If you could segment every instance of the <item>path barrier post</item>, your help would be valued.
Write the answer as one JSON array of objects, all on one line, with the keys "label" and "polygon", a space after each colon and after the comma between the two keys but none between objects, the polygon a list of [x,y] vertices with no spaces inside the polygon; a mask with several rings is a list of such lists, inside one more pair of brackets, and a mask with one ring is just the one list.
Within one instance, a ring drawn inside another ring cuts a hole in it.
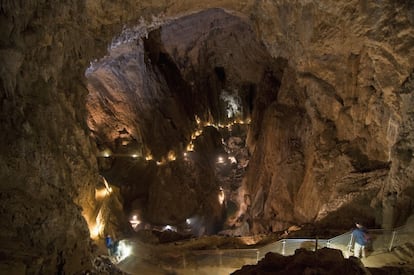
[{"label": "path barrier post", "polygon": [[223,252],[221,250],[219,253],[219,266],[222,266],[223,262],[222,261],[222,256]]},{"label": "path barrier post", "polygon": [[183,258],[183,268],[186,268],[186,257],[185,253],[182,254]]},{"label": "path barrier post", "polygon": [[353,241],[353,237],[354,237],[352,233],[351,232],[350,242],[349,240],[348,246],[348,250],[349,256],[351,253],[352,245]]},{"label": "path barrier post", "polygon": [[[243,249],[223,250],[219,249],[213,250],[202,250],[182,253],[182,267],[186,268],[193,265],[200,266],[206,266],[211,265],[213,260],[215,266],[218,260],[219,267],[230,266],[233,259],[237,259],[238,261],[242,261],[246,264],[258,263],[261,257],[265,256],[267,252],[279,253],[284,256],[293,254],[296,248],[302,248],[317,251],[319,246],[323,247],[339,249],[344,253],[348,253],[345,257],[352,255],[351,251],[355,239],[351,231],[345,233],[329,239],[321,239],[317,236],[313,239],[282,239],[258,248],[252,249]],[[373,236],[372,240],[373,244],[372,250],[379,253],[390,252],[394,247],[402,244],[407,241],[411,241],[411,237],[414,233],[413,228],[406,226],[395,228],[392,232],[382,229],[371,229],[370,231]]]},{"label": "path barrier post", "polygon": [[388,251],[391,251],[393,247],[394,240],[395,240],[396,233],[395,229],[392,233],[391,239],[389,244]]}]

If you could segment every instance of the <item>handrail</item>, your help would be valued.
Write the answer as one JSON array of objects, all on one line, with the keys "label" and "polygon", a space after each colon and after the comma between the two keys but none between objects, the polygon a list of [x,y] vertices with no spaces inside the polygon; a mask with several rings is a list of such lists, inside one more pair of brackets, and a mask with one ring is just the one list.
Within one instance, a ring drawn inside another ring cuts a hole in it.
[{"label": "handrail", "polygon": [[[347,232],[329,239],[294,238],[284,238],[272,243],[267,244],[261,247],[253,249],[227,249],[205,250],[188,251],[186,254],[199,255],[207,255],[211,256],[218,255],[220,256],[220,266],[223,261],[223,257],[233,257],[237,254],[244,254],[238,256],[257,262],[268,252],[274,252],[283,255],[290,255],[294,253],[296,249],[301,248],[316,250],[325,247],[340,249],[345,253],[345,256],[350,256],[351,254],[354,240],[352,235],[352,231],[347,231]],[[401,226],[393,230],[375,229],[369,229],[368,231],[375,236],[373,245],[374,249],[379,251],[386,250],[391,251],[395,245],[403,240],[398,239],[398,233],[413,228],[406,226]]]},{"label": "handrail", "polygon": [[[159,259],[158,263],[162,265],[169,266],[174,265],[174,268],[197,268],[210,266],[221,267],[232,267],[236,268],[248,264],[255,264],[269,252],[278,253],[282,255],[293,255],[297,249],[302,248],[309,250],[316,250],[325,247],[338,249],[342,251],[345,258],[352,255],[353,242],[352,231],[348,231],[340,235],[327,239],[293,238],[285,238],[262,246],[257,248],[235,249],[188,250],[178,255],[173,262],[167,259],[166,261]],[[414,226],[404,225],[393,230],[375,229],[368,230],[372,238],[371,249],[371,253],[376,252],[382,253],[386,251],[390,251],[395,247],[411,240],[414,233]]]}]

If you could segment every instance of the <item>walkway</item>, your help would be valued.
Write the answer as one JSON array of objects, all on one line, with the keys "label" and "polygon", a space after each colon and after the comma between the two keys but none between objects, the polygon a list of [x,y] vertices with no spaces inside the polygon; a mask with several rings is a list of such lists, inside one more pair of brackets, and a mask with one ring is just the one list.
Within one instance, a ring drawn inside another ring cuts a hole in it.
[{"label": "walkway", "polygon": [[[345,258],[352,256],[351,232],[347,232],[339,236],[329,239],[283,239],[256,249],[228,249],[206,250],[184,250],[178,247],[174,247],[159,249],[156,247],[149,248],[149,246],[143,247],[132,241],[131,243],[134,247],[133,254],[117,265],[123,270],[131,274],[198,274],[229,274],[247,264],[255,264],[269,252],[278,253],[284,255],[292,255],[296,249],[301,248],[312,250],[328,247],[342,250],[343,254]],[[411,223],[392,231],[378,230],[369,230],[373,240],[372,246],[372,250],[367,252],[367,258],[361,260],[366,267],[377,267],[389,265],[413,264],[414,254],[414,218]]]}]

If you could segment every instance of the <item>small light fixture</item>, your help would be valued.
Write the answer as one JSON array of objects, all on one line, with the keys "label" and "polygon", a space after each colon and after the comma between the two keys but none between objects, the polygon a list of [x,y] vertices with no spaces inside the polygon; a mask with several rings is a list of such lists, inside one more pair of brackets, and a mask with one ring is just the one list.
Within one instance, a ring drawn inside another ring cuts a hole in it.
[{"label": "small light fixture", "polygon": [[169,161],[173,161],[176,160],[176,155],[174,151],[169,151],[168,156],[167,157]]},{"label": "small light fixture", "polygon": [[228,159],[228,161],[229,159],[232,164],[236,164],[237,162],[236,158],[233,156],[229,156]]}]

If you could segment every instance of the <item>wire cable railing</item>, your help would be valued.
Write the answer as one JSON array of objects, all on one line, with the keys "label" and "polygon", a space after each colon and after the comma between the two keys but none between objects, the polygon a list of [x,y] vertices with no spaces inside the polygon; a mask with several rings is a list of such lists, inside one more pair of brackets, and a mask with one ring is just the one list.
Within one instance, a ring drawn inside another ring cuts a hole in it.
[{"label": "wire cable railing", "polygon": [[[170,251],[167,253],[159,252],[156,258],[144,258],[142,253],[137,252],[130,256],[134,258],[126,261],[136,261],[150,264],[154,264],[167,270],[177,270],[178,274],[187,274],[186,270],[194,271],[207,269],[209,270],[214,269],[213,273],[222,274],[228,274],[225,270],[234,270],[246,265],[253,265],[258,263],[269,252],[277,253],[286,256],[293,255],[297,249],[303,249],[315,251],[324,247],[332,248],[341,250],[345,258],[347,258],[353,255],[353,244],[352,231],[349,231],[329,239],[293,238],[285,238],[258,248],[248,249],[222,249],[202,250]],[[368,232],[371,238],[371,242],[367,249],[367,256],[389,252],[398,247],[407,243],[412,242],[414,234],[414,226],[406,225],[393,230],[375,229],[370,229]]]},{"label": "wire cable railing", "polygon": [[[269,252],[277,253],[286,256],[294,254],[296,250],[301,248],[314,251],[325,247],[337,249],[341,250],[345,258],[353,255],[353,247],[354,241],[352,235],[352,230],[335,237],[328,239],[289,238],[279,240],[256,249],[230,249],[200,250],[188,251],[182,254],[183,267],[192,266],[204,266],[208,265],[213,266],[239,267],[248,264],[255,264],[265,256]],[[414,235],[414,228],[407,226],[403,226],[393,230],[375,229],[368,230],[371,237],[371,242],[367,248],[371,253],[384,253],[391,250],[395,247],[411,240]]]}]

